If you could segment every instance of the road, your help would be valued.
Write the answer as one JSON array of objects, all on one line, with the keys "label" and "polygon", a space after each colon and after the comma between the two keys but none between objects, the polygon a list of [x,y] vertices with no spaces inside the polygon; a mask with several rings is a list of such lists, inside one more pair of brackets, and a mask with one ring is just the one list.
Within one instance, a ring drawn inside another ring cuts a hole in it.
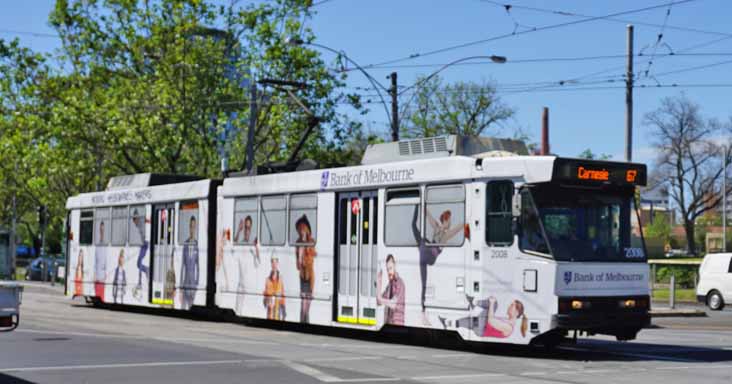
[{"label": "road", "polygon": [[212,321],[88,307],[80,301],[72,303],[57,290],[27,286],[21,310],[22,320],[20,328],[13,332],[0,334],[0,383],[331,383],[421,382],[426,383],[642,383],[730,382],[732,374],[732,311],[716,312],[705,318],[672,318],[654,319],[654,326],[642,332],[636,342],[620,343],[603,337],[583,338],[575,345],[568,345],[551,352],[525,348],[454,346],[450,341],[436,347],[428,342],[406,335],[374,336],[370,334],[339,333],[334,337],[331,331],[320,328],[307,332],[238,323]]}]

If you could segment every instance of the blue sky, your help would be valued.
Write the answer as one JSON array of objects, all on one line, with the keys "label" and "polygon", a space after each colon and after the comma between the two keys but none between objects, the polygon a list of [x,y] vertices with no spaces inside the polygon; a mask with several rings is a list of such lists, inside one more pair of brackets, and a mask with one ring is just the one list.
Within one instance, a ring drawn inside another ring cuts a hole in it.
[{"label": "blue sky", "polygon": [[[619,16],[620,22],[602,19],[533,32],[534,28],[581,20],[565,13],[600,16],[669,3],[663,0],[580,1],[499,0],[503,4],[514,5],[509,12],[489,1],[473,0],[368,0],[328,0],[317,6],[315,16],[307,22],[315,32],[319,43],[345,52],[386,86],[389,72],[398,71],[400,85],[409,86],[420,75],[427,75],[439,67],[414,67],[410,65],[440,64],[475,55],[500,55],[509,58],[506,64],[485,63],[452,67],[440,73],[446,81],[495,81],[502,99],[517,110],[516,118],[507,124],[499,136],[511,136],[518,126],[538,140],[542,106],[550,107],[551,152],[565,156],[575,156],[587,148],[622,159],[624,151],[625,90],[607,87],[622,87],[626,46],[626,20],[635,22],[635,53],[643,52],[645,57],[636,57],[636,73],[640,73],[638,84],[732,84],[732,29],[729,25],[732,3],[725,0],[697,0]],[[678,95],[682,92],[699,104],[707,117],[725,120],[732,116],[731,87],[662,88],[651,87],[634,91],[634,161],[653,161],[651,129],[642,124],[644,114],[658,107],[662,97]],[[7,3],[0,14],[0,38],[19,37],[23,44],[40,51],[50,51],[59,46],[59,39],[11,32],[54,33],[47,25],[47,16],[54,2],[50,0]],[[374,130],[386,131],[388,118],[382,106],[372,103],[370,113],[364,117]],[[511,34],[519,33],[508,37],[430,55],[424,53],[492,37]],[[359,72],[352,72],[347,82],[348,87],[370,87],[368,81]],[[648,76],[643,75],[665,20],[666,25]],[[405,58],[420,53],[418,58],[397,62],[401,67],[367,67],[373,64]],[[545,59],[591,57],[618,56],[600,59],[553,61]],[[551,9],[565,14],[539,12],[520,8],[520,6]],[[519,86],[514,84],[551,82],[549,87]],[[582,77],[580,83],[558,86],[558,82]],[[324,58],[330,62],[332,54],[324,52]],[[608,69],[601,75],[584,77]],[[572,90],[578,87],[589,87],[596,89]],[[699,70],[693,67],[716,64]],[[695,32],[682,29],[697,29],[705,32]],[[689,49],[710,42],[707,46]],[[671,50],[678,55],[667,56]]]}]

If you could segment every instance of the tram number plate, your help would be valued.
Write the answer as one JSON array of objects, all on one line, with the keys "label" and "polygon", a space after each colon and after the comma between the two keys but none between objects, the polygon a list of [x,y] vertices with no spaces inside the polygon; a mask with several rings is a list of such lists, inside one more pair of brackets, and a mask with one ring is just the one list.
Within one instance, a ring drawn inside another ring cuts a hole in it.
[{"label": "tram number plate", "polygon": [[644,257],[644,253],[642,248],[626,248],[624,249],[625,253],[625,257],[629,259],[643,258]]},{"label": "tram number plate", "polygon": [[491,258],[508,258],[508,250],[503,249],[499,249],[497,250],[492,250],[491,253]]}]

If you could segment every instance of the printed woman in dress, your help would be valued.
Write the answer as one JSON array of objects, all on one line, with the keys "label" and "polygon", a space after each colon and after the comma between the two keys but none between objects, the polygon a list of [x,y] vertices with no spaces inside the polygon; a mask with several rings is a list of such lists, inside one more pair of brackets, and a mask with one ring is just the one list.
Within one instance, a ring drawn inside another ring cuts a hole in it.
[{"label": "printed woman in dress", "polygon": [[124,255],[124,249],[121,249],[118,258],[118,264],[114,271],[113,286],[113,300],[115,304],[119,302],[121,304],[123,303],[123,299],[125,292],[127,283],[126,278],[126,273],[124,269],[125,256]]},{"label": "printed woman in dress", "polygon": [[84,269],[84,254],[83,249],[80,249],[78,254],[77,263],[75,271],[75,276],[74,280],[75,286],[74,296],[83,296],[83,277]]},{"label": "printed woman in dress", "polygon": [[465,229],[465,225],[457,225],[451,228],[451,222],[452,214],[449,209],[442,212],[439,217],[439,220],[435,219],[427,209],[426,214],[427,223],[431,226],[433,232],[432,239],[428,240],[421,236],[419,229],[418,218],[418,209],[415,209],[412,224],[412,229],[414,237],[418,240],[419,245],[420,261],[421,295],[422,319],[423,324],[427,326],[432,325],[426,315],[426,308],[425,303],[427,279],[427,266],[434,265],[442,251],[442,247],[430,245],[437,244],[443,245],[448,243],[452,238]]},{"label": "printed woman in dress", "polygon": [[185,240],[183,249],[180,281],[181,293],[181,308],[188,309],[193,305],[199,281],[199,253],[196,233],[198,229],[195,215],[190,217],[189,224],[189,237]]},{"label": "printed woman in dress", "polygon": [[[479,322],[475,331],[480,337],[505,338],[511,336],[514,332],[520,318],[519,330],[523,338],[525,337],[528,325],[528,321],[524,310],[524,306],[522,302],[518,300],[513,300],[508,307],[504,317],[496,316],[497,301],[495,297],[491,296],[486,300],[481,300],[474,304],[469,296],[469,307],[471,310],[476,306],[483,308],[483,310],[477,318]],[[467,317],[452,321],[440,318],[445,328],[453,327],[471,328],[471,318]]]},{"label": "printed woman in dress", "polygon": [[266,280],[264,293],[263,303],[267,311],[267,319],[272,320],[284,320],[286,316],[284,293],[284,288],[278,267],[279,262],[277,257],[273,255],[271,259],[271,272]]},{"label": "printed woman in dress", "polygon": [[295,225],[298,235],[296,242],[297,245],[295,249],[297,266],[300,276],[301,298],[301,316],[300,321],[303,323],[309,323],[309,312],[311,303],[313,298],[314,278],[314,259],[316,256],[311,226],[305,214],[304,215],[297,220]]}]

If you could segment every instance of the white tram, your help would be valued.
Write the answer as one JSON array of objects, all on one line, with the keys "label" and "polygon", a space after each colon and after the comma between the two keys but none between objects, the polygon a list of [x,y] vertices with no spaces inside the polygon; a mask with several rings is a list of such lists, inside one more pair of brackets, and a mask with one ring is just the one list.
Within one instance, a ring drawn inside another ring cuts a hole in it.
[{"label": "white tram", "polygon": [[[573,329],[631,339],[649,322],[648,270],[641,234],[631,231],[635,187],[646,183],[645,165],[558,158],[553,156],[514,156],[492,157],[467,153],[481,146],[461,144],[455,136],[370,146],[361,166],[226,178],[215,191],[216,181],[206,180],[84,195],[69,199],[70,227],[68,294],[91,297],[106,302],[116,302],[114,265],[125,266],[128,276],[136,275],[140,265],[151,265],[150,278],[141,273],[142,295],[135,295],[130,277],[121,303],[187,309],[194,305],[232,310],[237,316],[378,331],[385,326],[403,326],[455,331],[465,340],[515,343],[552,342]],[[143,191],[150,191],[145,203],[146,239],[153,239],[148,262],[137,242],[131,242],[131,228],[135,228],[132,206]],[[198,278],[194,288],[184,277],[191,253],[184,250],[198,238]],[[112,216],[112,244],[98,244],[99,222]],[[90,279],[97,269],[100,249],[107,271],[103,282]],[[115,217],[130,236],[115,243]],[[198,214],[197,238],[189,235],[191,226],[189,210]],[[86,254],[80,276],[76,268],[80,254]],[[110,289],[95,290],[100,284]],[[179,278],[163,278],[171,273]]]}]

